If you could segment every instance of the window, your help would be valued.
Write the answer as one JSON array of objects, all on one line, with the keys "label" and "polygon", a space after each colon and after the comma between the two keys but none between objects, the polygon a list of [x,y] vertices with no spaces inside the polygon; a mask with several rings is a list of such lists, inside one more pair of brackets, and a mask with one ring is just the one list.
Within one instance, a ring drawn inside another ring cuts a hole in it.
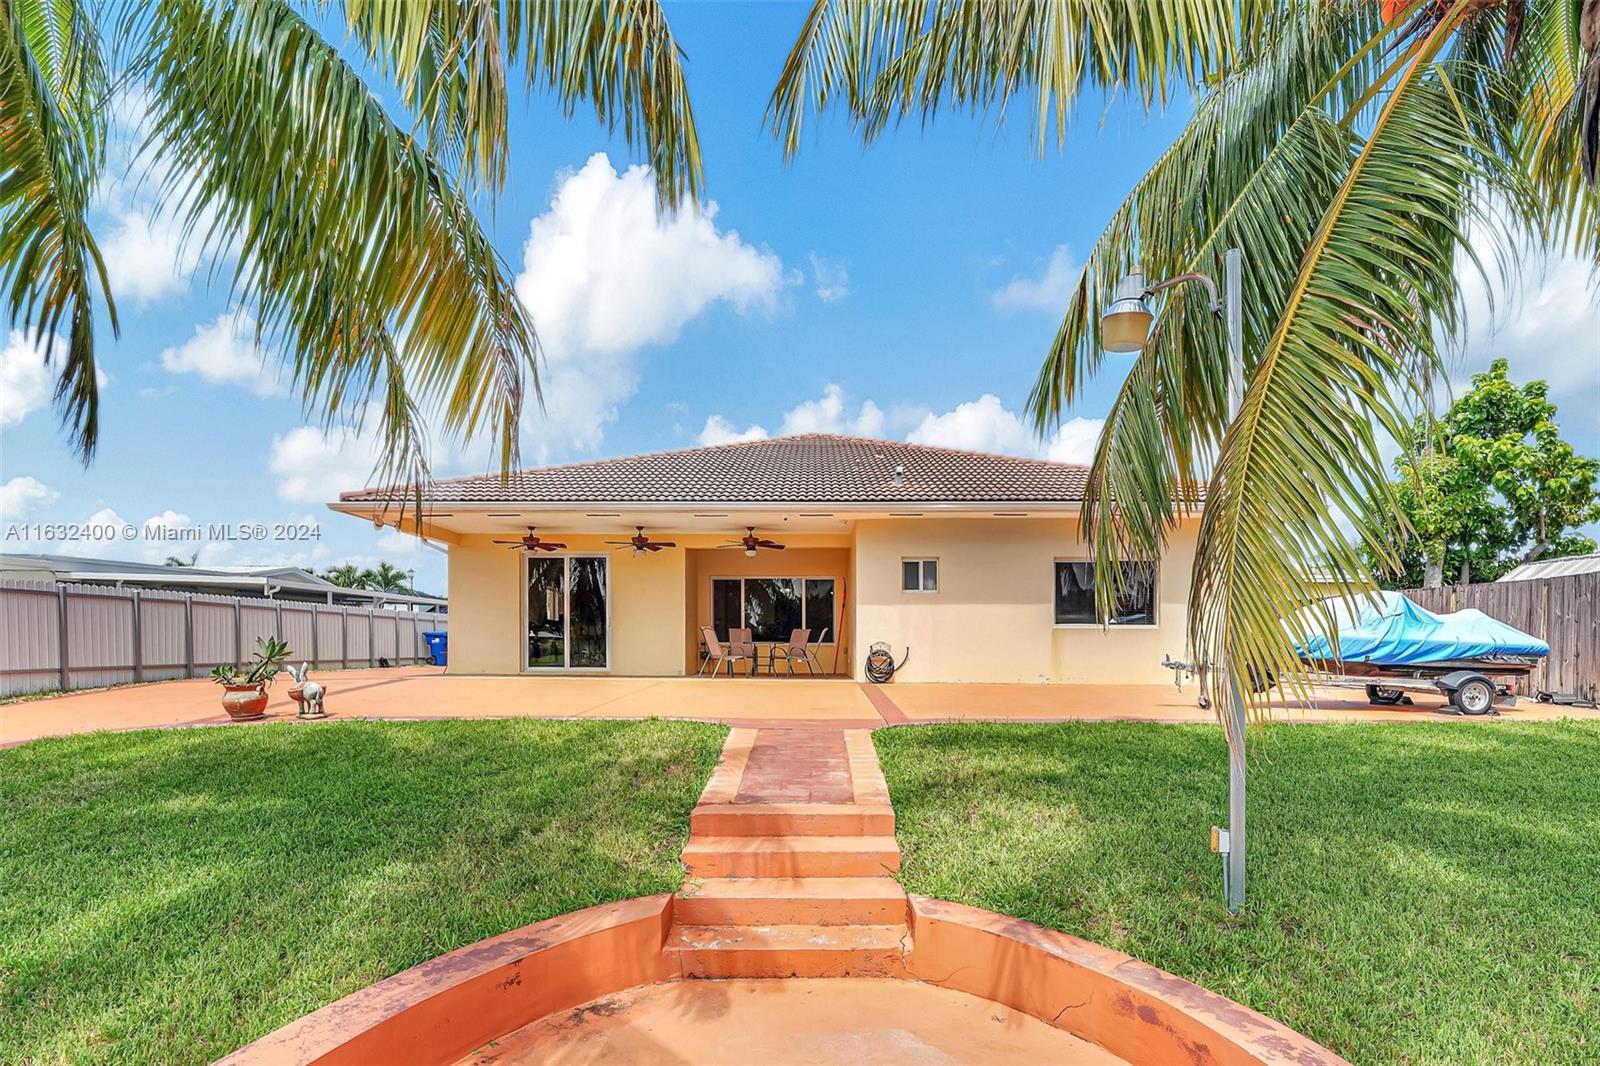
[{"label": "window", "polygon": [[1059,625],[1095,624],[1155,626],[1155,596],[1157,568],[1152,562],[1121,562],[1122,588],[1111,617],[1102,619],[1097,614],[1093,562],[1056,561],[1055,566],[1055,622]]},{"label": "window", "polygon": [[938,563],[936,559],[902,560],[902,592],[936,592],[938,588]]},{"label": "window", "polygon": [[731,628],[750,628],[754,640],[765,642],[786,642],[796,628],[810,628],[812,640],[819,640],[825,628],[829,631],[830,642],[837,631],[835,620],[835,583],[833,579],[807,578],[763,578],[712,579],[712,625],[719,639],[726,640]]}]

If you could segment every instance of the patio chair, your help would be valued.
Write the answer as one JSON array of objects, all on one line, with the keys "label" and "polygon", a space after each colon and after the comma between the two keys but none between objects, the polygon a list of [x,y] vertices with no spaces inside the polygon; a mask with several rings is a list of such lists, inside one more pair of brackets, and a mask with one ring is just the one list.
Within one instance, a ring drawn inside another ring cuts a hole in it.
[{"label": "patio chair", "polygon": [[[758,673],[760,664],[759,651],[751,629],[747,628],[729,628],[728,650],[735,660],[746,659],[750,662],[750,676],[754,677]],[[733,676],[730,662],[729,677]]]},{"label": "patio chair", "polygon": [[794,629],[787,644],[774,646],[771,650],[771,670],[775,675],[777,662],[780,658],[785,662],[790,676],[795,676],[794,664],[798,661],[806,666],[808,673],[815,674],[808,651],[810,629]]},{"label": "patio chair", "polygon": [[715,677],[725,661],[728,665],[728,676],[733,676],[733,666],[736,661],[748,660],[754,663],[753,652],[740,652],[731,638],[726,646],[718,639],[713,628],[707,625],[700,630],[707,650],[707,663],[714,662],[711,675]]},{"label": "patio chair", "polygon": [[822,645],[826,644],[830,631],[829,627],[824,627],[815,641],[808,643],[805,651],[808,662],[817,672],[826,674],[820,659],[819,653]]}]

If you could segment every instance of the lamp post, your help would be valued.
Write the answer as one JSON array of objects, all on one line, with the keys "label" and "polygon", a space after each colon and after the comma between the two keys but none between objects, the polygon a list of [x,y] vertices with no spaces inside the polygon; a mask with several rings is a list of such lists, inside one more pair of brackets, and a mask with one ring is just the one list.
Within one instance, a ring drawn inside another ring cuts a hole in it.
[{"label": "lamp post", "polygon": [[[1101,321],[1103,346],[1111,352],[1132,353],[1145,348],[1154,317],[1147,300],[1158,292],[1190,281],[1202,283],[1211,297],[1211,310],[1225,320],[1228,366],[1228,421],[1238,416],[1244,389],[1242,317],[1242,288],[1243,252],[1235,247],[1225,252],[1223,288],[1220,297],[1215,282],[1204,273],[1190,272],[1150,284],[1137,269],[1120,279]],[[1223,718],[1229,749],[1229,779],[1228,830],[1213,830],[1213,849],[1223,854],[1224,893],[1229,910],[1236,913],[1245,901],[1246,813],[1246,711],[1237,673],[1231,664],[1223,664],[1228,676],[1228,703]]]}]

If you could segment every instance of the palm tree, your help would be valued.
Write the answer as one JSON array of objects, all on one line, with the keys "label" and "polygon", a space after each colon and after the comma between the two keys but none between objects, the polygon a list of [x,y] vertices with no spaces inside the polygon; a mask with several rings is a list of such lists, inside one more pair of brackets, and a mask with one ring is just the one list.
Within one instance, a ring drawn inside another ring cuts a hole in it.
[{"label": "palm tree", "polygon": [[380,592],[405,593],[409,590],[407,573],[386,562],[382,562],[375,568],[363,571],[361,575],[361,587]]},{"label": "palm tree", "polygon": [[[953,108],[998,112],[1022,96],[1042,147],[1063,137],[1065,118],[1086,85],[1133,91],[1148,104],[1187,84],[1195,94],[1194,117],[1116,211],[1091,252],[1029,400],[1041,430],[1057,421],[1102,363],[1098,318],[1118,278],[1137,263],[1156,279],[1194,270],[1216,272],[1226,248],[1246,248],[1245,333],[1249,384],[1237,416],[1229,418],[1222,330],[1194,287],[1170,291],[1150,345],[1133,362],[1098,441],[1083,515],[1106,605],[1117,595],[1118,558],[1152,557],[1180,518],[1201,511],[1188,624],[1196,658],[1303,682],[1292,621],[1315,567],[1330,572],[1347,598],[1370,588],[1361,550],[1393,563],[1388,531],[1396,513],[1378,443],[1383,432],[1400,439],[1462,329],[1458,256],[1477,270],[1514,269],[1518,229],[1593,260],[1600,256],[1600,193],[1585,182],[1583,145],[1593,145],[1600,78],[1600,0],[1328,0],[1278,3],[1168,0],[1131,23],[1121,0],[1083,0],[1077,4],[817,0],[772,94],[768,118],[788,153],[796,152],[806,115],[838,103],[868,141],[892,123]],[[1208,695],[1221,707],[1228,674],[1216,672]]]},{"label": "palm tree", "polygon": [[359,588],[364,587],[364,571],[354,564],[349,563],[325,569],[320,576],[333,584],[347,588]]},{"label": "palm tree", "polygon": [[[278,342],[309,411],[379,423],[387,473],[426,477],[424,412],[451,438],[492,432],[504,466],[513,461],[525,380],[538,389],[535,333],[503,262],[474,218],[470,197],[498,192],[506,177],[510,69],[524,67],[527,88],[549,91],[568,118],[584,105],[649,155],[663,207],[696,197],[702,181],[698,142],[676,44],[656,0],[572,0],[559,4],[524,4],[511,0],[342,0],[149,1],[125,5],[103,26],[95,0],[0,0],[0,303],[12,325],[30,332],[56,376],[56,397],[64,427],[83,462],[92,459],[99,437],[94,308],[102,300],[114,333],[117,315],[87,211],[101,173],[113,89],[149,99],[139,170],[156,174],[160,199],[200,250],[234,260],[231,294],[253,307],[261,334]],[[302,7],[322,21],[341,20],[377,83],[371,86],[302,14]],[[398,96],[404,118],[392,120],[379,95]]]}]

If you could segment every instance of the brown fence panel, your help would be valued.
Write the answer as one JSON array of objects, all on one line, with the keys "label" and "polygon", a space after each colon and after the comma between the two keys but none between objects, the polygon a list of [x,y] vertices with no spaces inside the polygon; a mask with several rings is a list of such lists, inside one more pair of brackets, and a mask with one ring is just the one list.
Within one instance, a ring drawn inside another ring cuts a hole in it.
[{"label": "brown fence panel", "polygon": [[1600,614],[1595,607],[1600,595],[1600,572],[1541,579],[1407,590],[1403,594],[1431,612],[1444,613],[1471,608],[1547,641],[1551,649],[1548,659],[1516,687],[1519,694],[1532,695],[1540,690],[1573,693],[1593,699],[1600,690]]}]

